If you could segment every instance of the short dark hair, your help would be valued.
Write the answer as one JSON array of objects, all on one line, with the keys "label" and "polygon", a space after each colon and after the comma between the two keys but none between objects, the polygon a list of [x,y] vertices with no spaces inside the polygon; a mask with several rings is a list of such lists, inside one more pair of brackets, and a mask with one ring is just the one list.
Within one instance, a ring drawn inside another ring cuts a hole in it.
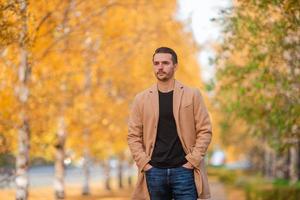
[{"label": "short dark hair", "polygon": [[176,52],[172,49],[168,47],[160,47],[156,49],[153,55],[152,60],[153,62],[155,54],[160,53],[167,53],[171,54],[172,58],[172,60],[173,64],[177,64],[178,62],[177,56]]}]

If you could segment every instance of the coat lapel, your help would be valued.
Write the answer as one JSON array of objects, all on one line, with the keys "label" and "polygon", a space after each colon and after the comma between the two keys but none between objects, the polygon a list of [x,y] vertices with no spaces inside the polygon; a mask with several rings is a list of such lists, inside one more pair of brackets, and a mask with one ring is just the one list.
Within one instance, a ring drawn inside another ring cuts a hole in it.
[{"label": "coat lapel", "polygon": [[173,112],[175,120],[177,125],[179,125],[179,111],[181,103],[182,96],[183,92],[183,85],[179,82],[175,80],[174,92],[173,97]]},{"label": "coat lapel", "polygon": [[154,113],[156,121],[156,125],[158,123],[159,115],[159,98],[158,93],[157,84],[154,84],[150,89],[149,91],[150,99]]},{"label": "coat lapel", "polygon": [[[174,92],[173,97],[173,112],[176,123],[180,122],[179,121],[179,110],[180,108],[183,91],[183,85],[179,82],[175,80]],[[152,105],[156,120],[158,123],[159,113],[159,98],[158,93],[157,84],[155,84],[151,86],[149,91],[150,99]]]},{"label": "coat lapel", "polygon": [[[176,123],[177,125],[179,122],[179,111],[181,103],[181,101],[183,93],[183,85],[179,82],[175,80],[174,92],[173,97],[173,112]],[[155,85],[151,86],[149,91],[150,99],[155,116],[156,122],[158,122],[159,116],[159,98],[158,93],[157,84],[153,84]]]},{"label": "coat lapel", "polygon": [[179,113],[182,97],[184,91],[184,87],[183,86],[180,82],[176,81],[175,80],[175,84],[173,98],[173,113],[176,124],[178,136],[181,142],[183,148],[186,154],[188,153],[188,150],[185,144],[181,134],[180,124],[179,117]]}]

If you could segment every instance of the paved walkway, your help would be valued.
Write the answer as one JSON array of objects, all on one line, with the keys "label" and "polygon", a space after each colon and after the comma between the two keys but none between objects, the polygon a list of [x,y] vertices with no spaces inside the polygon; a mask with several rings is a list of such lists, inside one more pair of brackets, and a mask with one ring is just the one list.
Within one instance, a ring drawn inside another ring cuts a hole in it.
[{"label": "paved walkway", "polygon": [[209,179],[210,188],[212,197],[211,200],[227,200],[227,197],[225,189],[223,184],[219,182],[215,179],[211,179],[211,180]]},{"label": "paved walkway", "polygon": [[[122,190],[115,190],[111,192],[101,190],[99,187],[99,184],[91,184],[91,196],[81,196],[81,185],[67,186],[66,191],[67,196],[66,200],[130,200],[129,196],[132,192],[132,189]],[[209,179],[212,196],[211,200],[230,200],[226,192],[223,184],[213,177],[210,177]],[[48,200],[53,199],[53,187],[39,187],[37,188],[32,188],[30,192],[30,196],[29,200],[39,200],[43,199]],[[1,199],[10,200],[15,199],[15,189],[0,189],[0,193]],[[232,198],[234,200],[241,198]]]}]

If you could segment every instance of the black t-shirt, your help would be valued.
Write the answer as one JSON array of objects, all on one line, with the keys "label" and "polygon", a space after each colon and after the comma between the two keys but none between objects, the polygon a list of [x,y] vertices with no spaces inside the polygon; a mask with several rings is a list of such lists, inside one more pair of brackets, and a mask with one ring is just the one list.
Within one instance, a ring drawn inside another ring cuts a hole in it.
[{"label": "black t-shirt", "polygon": [[152,166],[160,168],[169,168],[178,167],[186,163],[187,161],[185,157],[186,155],[182,147],[182,145],[177,133],[176,124],[173,114],[173,91],[165,93],[159,92],[159,117],[157,133],[156,141],[150,163]]}]

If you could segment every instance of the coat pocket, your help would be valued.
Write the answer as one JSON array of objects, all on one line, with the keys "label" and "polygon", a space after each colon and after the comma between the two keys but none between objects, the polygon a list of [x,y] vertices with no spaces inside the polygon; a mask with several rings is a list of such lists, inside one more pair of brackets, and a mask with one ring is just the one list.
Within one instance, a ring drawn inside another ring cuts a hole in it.
[{"label": "coat pocket", "polygon": [[192,101],[188,102],[185,102],[182,106],[182,108],[187,108],[192,107]]}]

